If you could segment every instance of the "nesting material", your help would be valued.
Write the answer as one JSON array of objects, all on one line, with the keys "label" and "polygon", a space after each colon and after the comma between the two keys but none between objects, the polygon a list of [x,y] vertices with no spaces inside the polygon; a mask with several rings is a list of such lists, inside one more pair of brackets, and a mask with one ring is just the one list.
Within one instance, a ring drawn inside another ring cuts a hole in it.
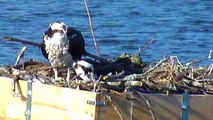
[{"label": "nesting material", "polygon": [[[4,66],[0,67],[0,75],[10,77],[19,76],[19,78],[23,80],[32,79],[36,82],[40,82],[44,84],[49,84],[58,86],[63,87],[73,88],[77,88],[85,90],[94,90],[101,91],[113,91],[124,92],[138,90],[142,92],[151,93],[182,93],[186,91],[190,93],[211,94],[213,91],[213,80],[212,65],[204,67],[197,67],[192,64],[184,64],[180,62],[176,56],[171,56],[163,59],[158,62],[152,63],[144,63],[140,57],[136,58],[136,55],[131,55],[123,54],[110,63],[106,64],[91,64],[85,61],[80,61],[76,62],[75,67],[67,72],[67,68],[59,68],[59,72],[62,79],[60,80],[55,80],[53,72],[52,67],[48,64],[33,60],[25,61],[24,63],[13,66]],[[81,77],[83,73],[84,77]],[[92,62],[95,63],[95,61]],[[90,72],[87,71],[90,70]]]}]

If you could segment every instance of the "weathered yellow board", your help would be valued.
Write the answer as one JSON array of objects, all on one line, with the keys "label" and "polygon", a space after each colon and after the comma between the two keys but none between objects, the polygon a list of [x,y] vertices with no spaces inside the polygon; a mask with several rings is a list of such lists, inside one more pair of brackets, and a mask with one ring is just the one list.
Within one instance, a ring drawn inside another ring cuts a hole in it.
[{"label": "weathered yellow board", "polygon": [[[32,120],[154,120],[153,116],[158,120],[181,120],[181,114],[182,110],[181,105],[182,95],[172,94],[168,96],[164,94],[142,94],[142,95],[126,93],[99,93],[87,91],[65,88],[42,84],[43,83],[33,83],[32,106]],[[20,81],[20,92],[23,95],[19,97],[14,97],[12,94],[12,85],[11,83],[12,79],[3,77],[0,77],[0,120],[25,120],[26,101],[26,97],[27,81]],[[212,107],[213,97],[212,95],[189,95],[189,99],[188,120],[213,120],[213,111]],[[107,104],[101,106],[89,104],[88,101],[93,102],[98,101],[102,101]],[[148,107],[147,101],[150,105]]]},{"label": "weathered yellow board", "polygon": [[[32,120],[94,120],[96,115],[95,114],[95,107],[96,106],[87,104],[87,101],[95,101],[97,96],[96,92],[91,92],[79,90],[65,88],[48,85],[47,85],[40,83],[33,83],[32,106],[32,112],[31,116]],[[12,85],[11,83],[12,79],[3,77],[0,77],[0,119],[23,120],[25,119],[26,101],[26,97],[27,83],[28,82],[19,80],[21,91],[23,96],[19,97],[14,97],[12,94]]]}]

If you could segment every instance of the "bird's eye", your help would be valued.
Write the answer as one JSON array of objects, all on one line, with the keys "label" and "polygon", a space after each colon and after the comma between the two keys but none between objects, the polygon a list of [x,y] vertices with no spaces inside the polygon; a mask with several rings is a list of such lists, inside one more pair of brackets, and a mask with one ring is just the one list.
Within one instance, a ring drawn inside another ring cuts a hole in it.
[{"label": "bird's eye", "polygon": [[52,31],[51,27],[50,29],[49,27],[47,31]]},{"label": "bird's eye", "polygon": [[62,30],[58,31],[62,34],[65,32]]},{"label": "bird's eye", "polygon": [[62,27],[64,30],[65,31],[67,31],[67,28],[64,24]]},{"label": "bird's eye", "polygon": [[56,22],[51,22],[49,26],[51,26]]}]

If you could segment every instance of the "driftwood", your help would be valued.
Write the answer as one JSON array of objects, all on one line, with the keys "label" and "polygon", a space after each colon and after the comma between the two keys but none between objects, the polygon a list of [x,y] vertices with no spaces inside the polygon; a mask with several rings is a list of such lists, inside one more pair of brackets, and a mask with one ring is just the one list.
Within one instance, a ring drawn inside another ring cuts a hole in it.
[{"label": "driftwood", "polygon": [[[41,43],[39,43],[33,42],[29,40],[25,40],[12,37],[8,36],[5,36],[4,39],[8,41],[18,42],[21,43],[30,45],[38,47],[41,47]],[[86,56],[88,56],[95,59],[101,61],[99,62],[108,63],[110,62],[105,59],[99,56],[97,56],[91,53],[87,52],[86,51]]]},{"label": "driftwood", "polygon": [[28,47],[24,46],[19,53],[17,57],[15,65],[17,65],[20,61],[23,56],[24,56],[24,52],[25,52],[27,48]]}]

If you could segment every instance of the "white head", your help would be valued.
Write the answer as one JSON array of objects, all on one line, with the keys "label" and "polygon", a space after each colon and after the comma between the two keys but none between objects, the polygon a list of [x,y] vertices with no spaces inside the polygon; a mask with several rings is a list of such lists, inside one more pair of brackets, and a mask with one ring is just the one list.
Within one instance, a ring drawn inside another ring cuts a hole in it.
[{"label": "white head", "polygon": [[95,78],[94,74],[94,70],[93,65],[83,60],[81,60],[73,63],[73,67],[77,75],[81,76],[79,77],[86,81],[94,80],[94,76]]},{"label": "white head", "polygon": [[65,40],[67,40],[67,36],[68,26],[63,22],[52,22],[49,26],[48,30],[44,33],[44,40],[45,42],[49,42],[51,41],[53,43],[59,43]]},{"label": "white head", "polygon": [[50,28],[53,30],[59,30],[64,32],[65,34],[67,32],[68,26],[63,22],[53,22],[49,25],[49,29]]}]

